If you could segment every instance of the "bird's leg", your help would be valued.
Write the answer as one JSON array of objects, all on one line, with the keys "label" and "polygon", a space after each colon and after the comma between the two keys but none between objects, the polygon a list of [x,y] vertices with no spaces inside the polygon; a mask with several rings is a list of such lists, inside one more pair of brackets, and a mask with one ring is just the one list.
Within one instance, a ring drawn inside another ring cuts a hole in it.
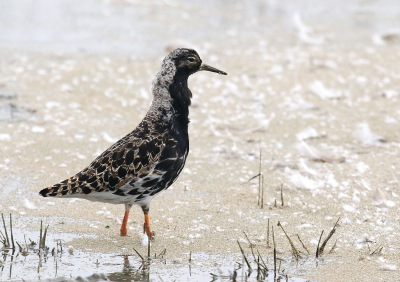
[{"label": "bird's leg", "polygon": [[125,212],[121,227],[120,231],[120,235],[123,236],[125,236],[127,233],[127,229],[126,229],[129,213],[130,209],[132,206],[132,204],[125,204]]},{"label": "bird's leg", "polygon": [[142,206],[143,214],[144,212],[145,226],[145,231],[150,241],[152,238],[152,234],[150,230],[150,225],[148,213],[149,211],[149,207],[147,206]]},{"label": "bird's leg", "polygon": [[150,228],[149,217],[147,213],[144,214],[145,222],[145,229],[148,236],[151,241],[152,238],[152,234],[150,230]]},{"label": "bird's leg", "polygon": [[129,214],[129,210],[125,210],[124,216],[120,230],[120,234],[121,236],[125,236],[127,233],[126,225],[127,225],[128,218]]}]

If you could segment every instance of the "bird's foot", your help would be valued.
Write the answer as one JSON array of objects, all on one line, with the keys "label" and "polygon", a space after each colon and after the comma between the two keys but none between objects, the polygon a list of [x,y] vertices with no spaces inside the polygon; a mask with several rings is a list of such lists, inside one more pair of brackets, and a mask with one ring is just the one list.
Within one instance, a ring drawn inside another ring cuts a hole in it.
[{"label": "bird's foot", "polygon": [[121,228],[120,231],[120,235],[122,236],[126,236],[127,234],[127,229],[125,228]]},{"label": "bird's foot", "polygon": [[155,237],[155,232],[153,231],[152,233],[150,230],[150,226],[146,226],[146,223],[144,223],[143,228],[143,233],[146,233],[149,239],[149,240],[154,241]]}]

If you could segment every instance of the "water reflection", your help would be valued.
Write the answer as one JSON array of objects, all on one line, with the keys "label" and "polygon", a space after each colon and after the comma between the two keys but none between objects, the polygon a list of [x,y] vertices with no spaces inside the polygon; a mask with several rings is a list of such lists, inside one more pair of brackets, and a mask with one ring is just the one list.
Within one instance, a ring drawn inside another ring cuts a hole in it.
[{"label": "water reflection", "polygon": [[[1,281],[15,281],[16,278],[28,278],[28,280],[24,279],[24,281],[34,281],[27,270],[33,266],[37,269],[37,274],[38,280],[45,281],[89,281],[93,282],[100,281],[133,281],[150,282],[150,264],[141,264],[140,266],[130,263],[128,256],[123,256],[122,271],[118,271],[105,274],[103,273],[95,273],[89,276],[83,275],[76,276],[76,278],[69,278],[74,276],[74,270],[70,274],[68,278],[65,274],[58,277],[57,272],[59,271],[58,267],[63,268],[61,261],[61,255],[58,257],[53,257],[54,259],[47,255],[43,255],[43,262],[39,258],[39,263],[37,263],[37,257],[30,256],[25,256],[20,252],[12,251],[8,249],[3,249],[0,264],[0,275]],[[41,273],[40,270],[41,267],[45,268],[50,266],[46,264],[57,264],[55,271],[52,275],[55,278],[49,279],[40,279],[50,276],[49,273]],[[23,265],[26,269],[21,269],[18,267],[13,269],[15,262],[18,265]],[[95,270],[90,268],[86,271],[90,272]],[[87,265],[82,265],[83,267],[87,268]],[[77,264],[77,268],[82,266]]]},{"label": "water reflection", "polygon": [[[217,281],[249,281],[278,282],[282,281],[293,282],[307,282],[308,280],[300,278],[294,278],[282,273],[276,273],[273,271],[269,271],[260,276],[260,271],[255,271],[248,273],[245,271],[242,272],[242,264],[235,263],[234,271],[225,271],[219,268],[218,270],[218,274],[210,273],[205,273],[200,277],[196,275],[196,277],[192,277],[191,268],[191,264],[181,268],[188,268],[188,272],[181,272],[180,269],[171,271],[177,274],[172,276],[174,277],[173,281],[188,281],[195,278],[200,279],[195,281],[208,281],[212,282]],[[85,278],[79,277],[72,281],[91,281],[95,282],[106,281],[113,281],[117,282],[122,281],[136,281],[140,282],[161,281],[170,281],[170,274],[168,278],[163,278],[162,275],[151,275],[150,264],[146,263],[141,265],[139,268],[135,265],[131,265],[128,256],[124,256],[124,260],[122,272],[116,272],[108,274],[94,274]]]},{"label": "water reflection", "polygon": [[[256,270],[249,272],[241,263],[233,263],[234,267],[211,267],[215,270],[211,271],[212,272],[197,268],[193,269],[190,263],[169,269],[162,268],[159,263],[164,266],[165,260],[156,260],[139,263],[136,258],[127,256],[114,256],[112,261],[118,261],[115,263],[104,263],[100,268],[97,263],[98,272],[88,264],[73,264],[74,260],[66,254],[62,254],[52,257],[50,252],[43,256],[43,261],[37,260],[37,256],[23,256],[21,252],[12,252],[2,249],[2,264],[0,268],[0,275],[1,281],[14,281],[19,278],[23,278],[24,281],[73,282],[84,282],[116,281],[114,282],[127,281],[149,282],[154,281],[187,281],[191,280],[200,281],[208,281],[212,282],[217,281],[273,281],[306,282],[307,280],[300,278],[293,278],[283,273],[275,273],[271,270],[260,275],[260,272]],[[69,272],[62,271],[68,263],[74,266],[74,270]],[[78,275],[74,274],[81,271],[82,267],[87,270],[83,272],[95,272],[91,275],[84,274]],[[58,264],[52,273],[45,270],[52,266]],[[36,271],[36,275],[34,275],[28,270],[34,267]],[[154,267],[154,271],[151,271],[151,263],[155,263]],[[104,269],[105,264],[111,266]],[[61,270],[63,275],[57,275]],[[70,259],[64,261],[64,257]],[[12,269],[15,263],[16,268]],[[31,279],[36,276],[38,279]],[[111,271],[111,269],[119,271]]]},{"label": "water reflection", "polygon": [[[211,255],[205,252],[191,253],[189,260],[185,261],[165,257],[166,249],[150,259],[143,257],[138,253],[134,255],[127,255],[84,252],[66,246],[66,242],[79,235],[66,233],[60,234],[47,234],[47,229],[41,224],[40,231],[32,232],[25,230],[7,228],[4,224],[4,229],[0,235],[0,243],[2,244],[0,262],[0,281],[14,281],[20,279],[24,281],[89,281],[93,282],[100,281],[138,281],[142,282],[159,281],[274,281],[282,281],[301,282],[306,280],[298,278],[289,278],[284,268],[291,269],[295,266],[290,264],[291,258],[285,259],[285,266],[279,267],[276,272],[269,270],[265,264],[261,268],[259,263],[250,262],[251,267],[247,264],[236,262],[242,257],[236,254],[224,255]],[[305,257],[305,262],[314,260]],[[264,258],[268,265],[268,257]],[[29,238],[38,238],[39,240],[33,240]]]},{"label": "water reflection", "polygon": [[128,256],[124,256],[124,260],[122,272],[117,272],[111,273],[106,276],[108,280],[113,281],[137,281],[150,282],[150,266],[147,264],[143,264],[138,268],[131,264],[129,260]]}]

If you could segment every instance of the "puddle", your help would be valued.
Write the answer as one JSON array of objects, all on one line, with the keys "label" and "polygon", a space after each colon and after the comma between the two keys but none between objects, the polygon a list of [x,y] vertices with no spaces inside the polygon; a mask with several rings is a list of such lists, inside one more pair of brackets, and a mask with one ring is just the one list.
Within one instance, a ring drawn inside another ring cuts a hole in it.
[{"label": "puddle", "polygon": [[[64,250],[63,253],[55,256],[49,256],[43,260],[39,271],[38,272],[39,260],[38,254],[30,254],[25,257],[20,254],[11,255],[3,253],[4,264],[0,269],[0,277],[1,281],[16,281],[20,279],[24,281],[135,281],[279,281],[304,282],[309,280],[301,278],[295,278],[281,274],[274,275],[274,271],[269,271],[267,277],[257,280],[257,270],[254,270],[249,276],[247,268],[242,269],[239,264],[232,261],[232,266],[226,264],[219,266],[183,263],[178,263],[170,260],[162,259],[153,259],[150,265],[144,265],[134,256],[125,256],[113,254],[86,253],[78,251],[75,251],[71,254]],[[212,260],[217,258],[213,256],[208,257]]]},{"label": "puddle", "polygon": [[[256,279],[259,273],[255,264],[251,265],[253,269],[250,273],[239,254],[231,254],[227,256],[219,255],[210,255],[203,253],[184,254],[191,257],[191,262],[167,258],[162,255],[154,255],[150,262],[143,263],[137,255],[110,254],[85,252],[80,250],[75,250],[68,245],[68,241],[78,237],[97,238],[95,235],[66,233],[62,234],[47,234],[46,247],[39,252],[38,244],[40,235],[38,231],[30,231],[18,229],[14,229],[13,236],[17,246],[14,252],[10,249],[3,248],[1,252],[0,265],[0,281],[114,281],[239,281],[285,281],[298,282],[309,281],[302,278],[294,278],[286,274],[284,267],[291,267],[289,259],[280,266],[280,272],[275,275],[273,271],[265,272],[263,278]],[[264,258],[270,268],[271,260]],[[9,239],[12,234],[8,233]]]}]

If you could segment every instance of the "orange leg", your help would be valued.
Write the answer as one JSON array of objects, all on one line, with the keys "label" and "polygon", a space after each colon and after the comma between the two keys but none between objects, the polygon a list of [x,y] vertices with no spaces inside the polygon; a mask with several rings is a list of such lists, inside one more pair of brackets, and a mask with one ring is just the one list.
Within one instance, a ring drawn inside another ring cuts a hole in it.
[{"label": "orange leg", "polygon": [[125,236],[127,234],[127,230],[126,228],[129,214],[129,210],[125,210],[125,212],[123,220],[120,231],[120,235],[123,236]]},{"label": "orange leg", "polygon": [[145,230],[150,240],[152,239],[152,232],[151,234],[150,228],[149,217],[147,213],[144,213],[145,225]]}]

